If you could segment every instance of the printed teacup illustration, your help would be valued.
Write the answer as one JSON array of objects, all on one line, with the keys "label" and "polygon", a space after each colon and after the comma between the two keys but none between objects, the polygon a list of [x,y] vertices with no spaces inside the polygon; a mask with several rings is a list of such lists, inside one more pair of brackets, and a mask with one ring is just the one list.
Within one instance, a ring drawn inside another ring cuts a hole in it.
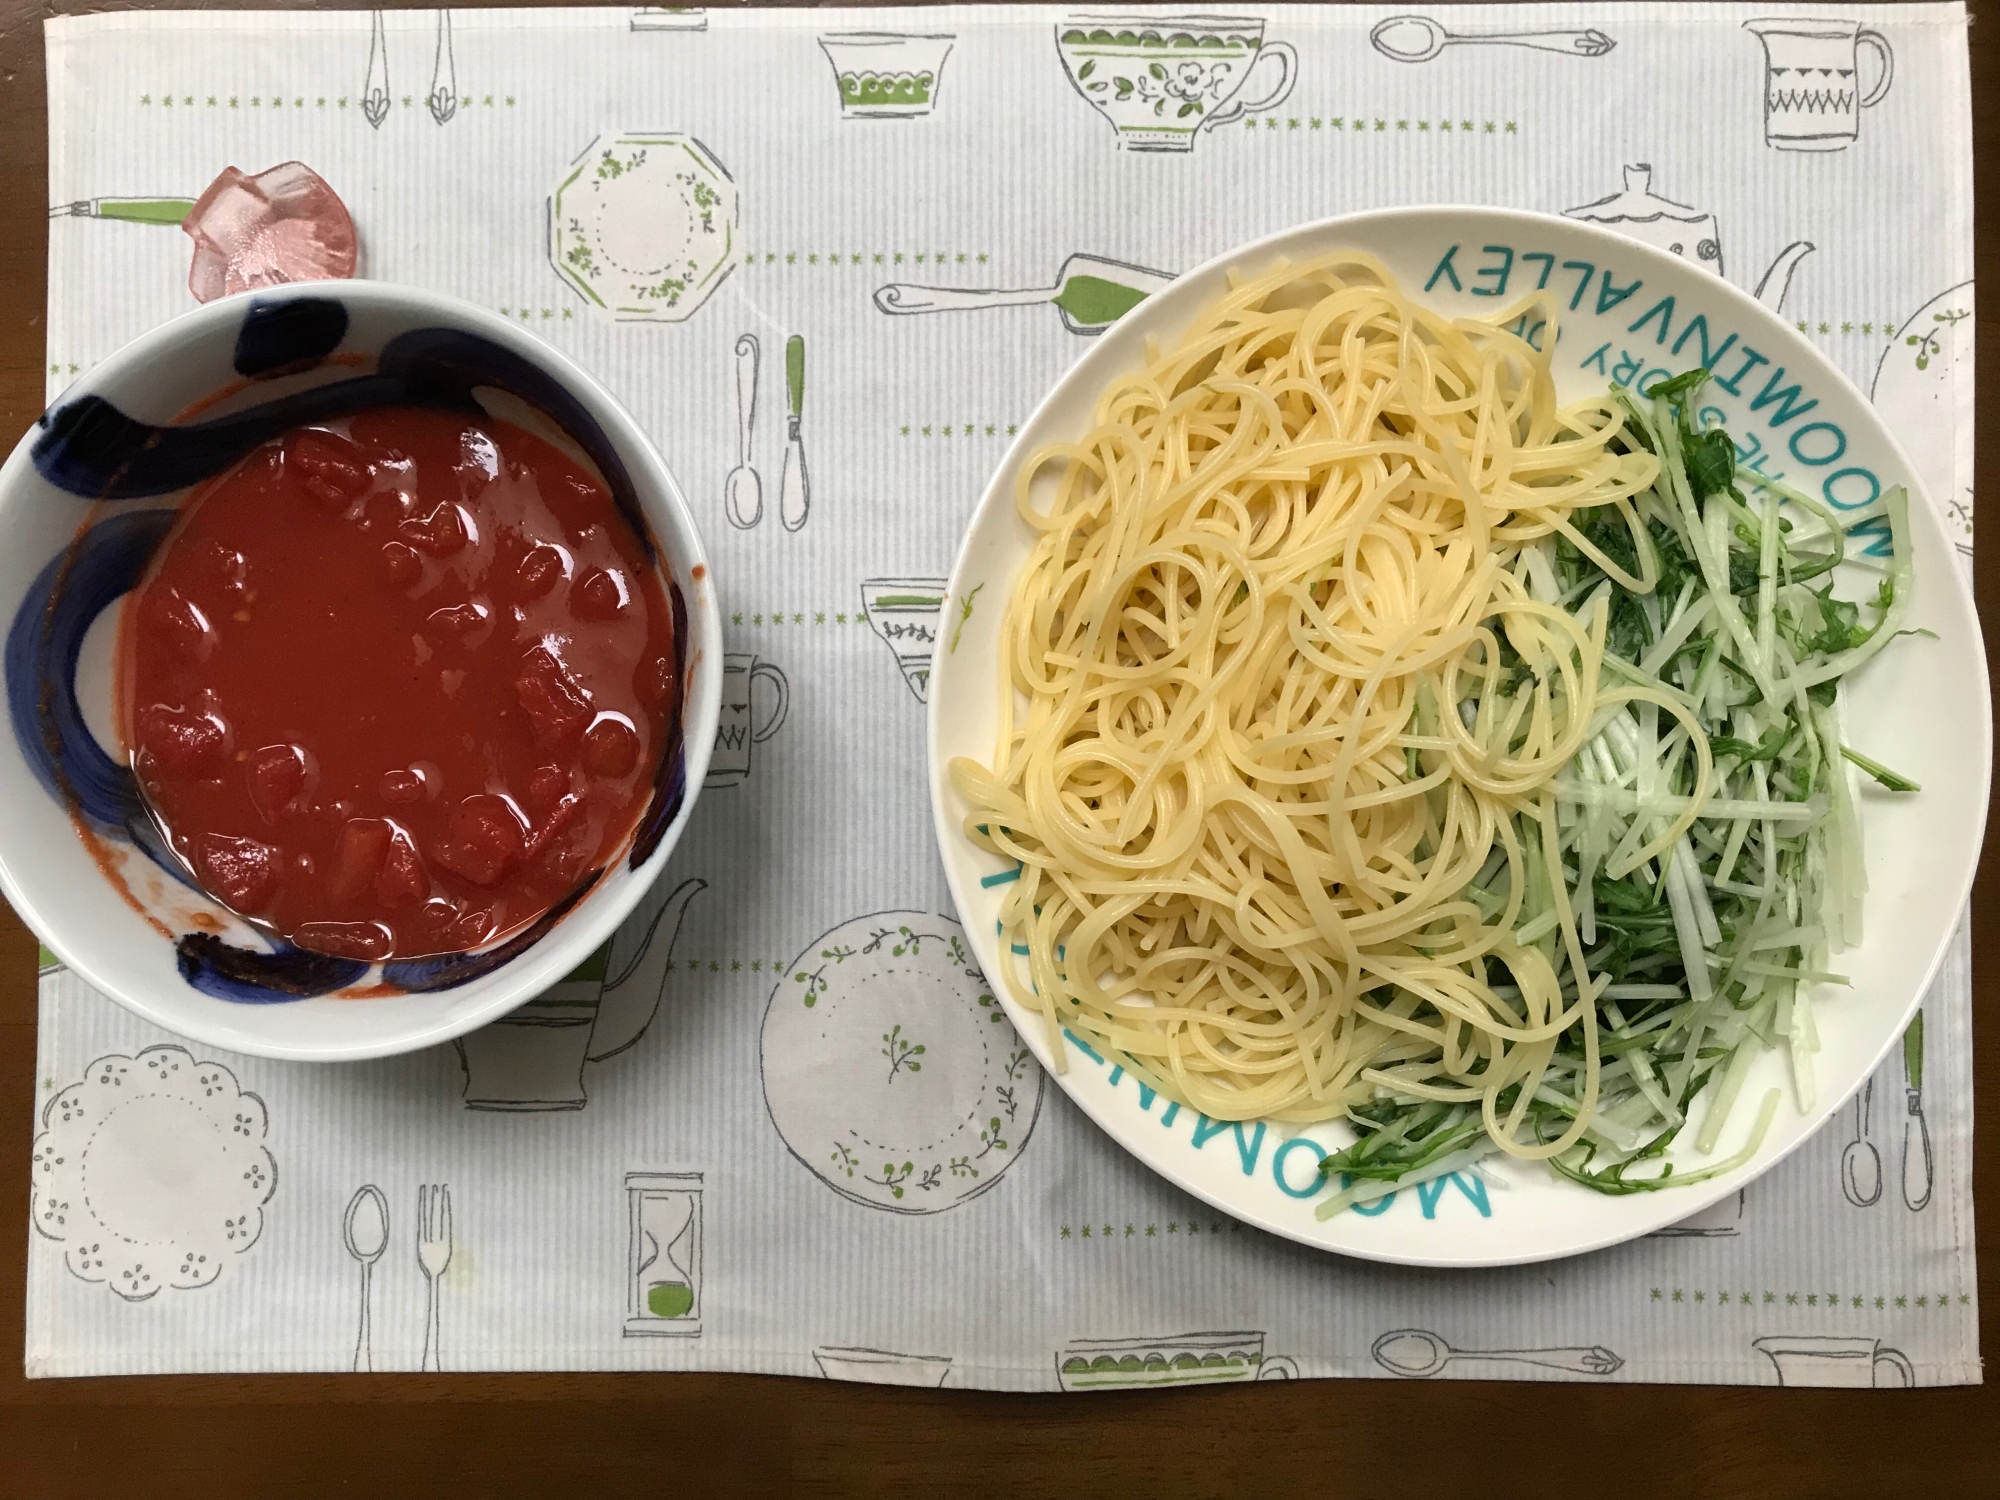
[{"label": "printed teacup illustration", "polygon": [[[1276,107],[1289,95],[1297,74],[1297,54],[1288,43],[1264,40],[1265,21],[1261,17],[1113,14],[1071,16],[1055,25],[1057,48],[1073,88],[1112,124],[1121,150],[1190,152],[1199,131]],[[1268,80],[1260,92],[1247,89],[1253,73],[1262,71]]]},{"label": "printed teacup illustration", "polygon": [[1456,1350],[1437,1334],[1421,1329],[1404,1329],[1382,1334],[1370,1348],[1376,1364],[1396,1375],[1412,1378],[1425,1378],[1442,1373],[1453,1362],[1523,1364],[1594,1376],[1610,1376],[1623,1366],[1623,1358],[1602,1346],[1489,1350]]},{"label": "printed teacup illustration", "polygon": [[707,11],[703,8],[641,7],[632,12],[629,25],[631,31],[706,31],[708,23]]},{"label": "printed teacup illustration", "polygon": [[624,1335],[630,1337],[698,1337],[702,1330],[702,1173],[632,1173],[624,1178],[629,1220],[629,1250]]},{"label": "printed teacup illustration", "polygon": [[1004,307],[1054,305],[1070,333],[1093,337],[1174,279],[1172,274],[1094,256],[1075,253],[1062,262],[1052,286],[1017,289],[955,288],[894,284],[878,287],[872,298],[883,313],[898,315]]},{"label": "printed teacup illustration", "polygon": [[823,34],[818,41],[832,66],[839,89],[841,114],[849,118],[908,118],[930,114],[937,103],[945,61],[955,38],[949,35],[912,35],[872,32],[851,32]]},{"label": "printed teacup illustration", "polygon": [[894,654],[905,681],[919,702],[927,702],[928,680],[933,649],[946,596],[947,578],[905,578],[866,580],[861,587],[864,612],[872,629]]},{"label": "printed teacup illustration", "polygon": [[694,877],[671,888],[661,880],[612,937],[559,983],[501,1019],[456,1040],[465,1075],[464,1104],[473,1110],[536,1112],[583,1109],[589,1101],[582,1078],[585,1062],[600,1062],[634,1045],[649,1026],[660,1002],[675,942],[689,903],[707,884]]},{"label": "printed teacup illustration", "polygon": [[342,1240],[348,1254],[358,1263],[360,1271],[360,1305],[356,1344],[352,1368],[357,1374],[373,1371],[371,1287],[372,1269],[387,1248],[390,1230],[390,1218],[386,1197],[378,1186],[369,1183],[357,1190],[347,1207],[342,1219]]},{"label": "printed teacup illustration", "polygon": [[[1725,271],[1718,221],[1713,213],[1660,196],[1651,189],[1653,166],[1640,162],[1623,168],[1624,188],[1603,198],[1564,211],[1565,216],[1599,224],[1642,243],[1687,259],[1721,276]],[[1780,310],[1798,263],[1815,248],[1810,242],[1801,240],[1786,246],[1758,280],[1753,295],[1772,311]]]},{"label": "printed teacup illustration", "polygon": [[752,463],[756,397],[761,358],[759,341],[753,333],[744,333],[735,342],[735,409],[738,437],[738,462],[726,476],[724,488],[725,517],[738,529],[751,529],[761,520],[763,506],[761,477]]},{"label": "printed teacup illustration", "polygon": [[[785,723],[789,706],[789,683],[781,668],[750,653],[725,653],[720,716],[717,737],[704,785],[711,788],[739,785],[751,776],[754,747],[772,738]],[[766,683],[766,709],[761,719],[755,712],[758,682]]]},{"label": "printed teacup illustration", "polygon": [[1486,45],[1514,46],[1578,57],[1599,57],[1613,50],[1616,41],[1595,28],[1577,30],[1554,29],[1523,32],[1478,31],[1450,31],[1429,16],[1401,15],[1382,21],[1371,30],[1369,41],[1382,55],[1404,63],[1425,63],[1437,57],[1447,46]]},{"label": "printed teacup illustration", "polygon": [[126,1301],[145,1301],[165,1288],[190,1289],[212,1284],[228,1262],[257,1243],[276,1182],[276,1163],[265,1144],[269,1118],[261,1097],[241,1090],[233,1073],[219,1062],[200,1061],[180,1046],[159,1045],[132,1055],[101,1056],[45,1105],[31,1160],[31,1216],[38,1233],[65,1246],[65,1265],[79,1280],[104,1284]]},{"label": "printed teacup illustration", "polygon": [[1148,1338],[1080,1339],[1071,1341],[1056,1356],[1058,1384],[1064,1391],[1222,1383],[1299,1378],[1297,1362],[1289,1356],[1265,1354],[1266,1333],[1259,1331],[1185,1333]]},{"label": "printed teacup illustration", "polygon": [[1771,1360],[1781,1386],[1867,1388],[1913,1388],[1917,1383],[1914,1369],[1907,1356],[1873,1338],[1824,1335],[1761,1336],[1751,1346]]},{"label": "printed teacup illustration", "polygon": [[760,1067],[770,1119],[792,1154],[827,1185],[856,1203],[904,1214],[931,1213],[957,1205],[991,1188],[1020,1154],[1038,1115],[1043,1083],[1041,1070],[1013,1031],[971,953],[961,925],[950,917],[915,911],[889,911],[853,919],[822,934],[787,968],[772,992],[762,1030]]},{"label": "printed teacup illustration", "polygon": [[680,133],[646,135],[609,134],[598,137],[578,156],[549,198],[549,260],[556,272],[598,310],[620,321],[681,322],[694,315],[737,264],[738,194],[730,175],[701,142]]},{"label": "printed teacup illustration", "polygon": [[932,1388],[942,1387],[949,1373],[952,1361],[948,1356],[914,1355],[862,1347],[820,1346],[813,1349],[813,1357],[824,1377],[865,1383]]},{"label": "printed teacup illustration", "polygon": [[1961,443],[1959,434],[1973,431],[1975,308],[1973,283],[1966,280],[1937,295],[1900,324],[1893,342],[1884,351],[1874,377],[1871,398],[1888,427],[1897,435],[1934,502],[1942,509],[1948,533],[1964,558],[1972,557],[1974,493],[1970,442]]},{"label": "printed teacup illustration", "polygon": [[[1769,146],[1782,150],[1822,152],[1843,150],[1858,138],[1861,110],[1879,103],[1891,86],[1894,68],[1893,50],[1882,34],[1851,19],[1785,17],[1748,20],[1742,25],[1760,38],[1767,56],[1764,85],[1765,138]],[[1861,86],[1861,53],[1870,53],[1876,61],[1876,78],[1865,90]]]}]

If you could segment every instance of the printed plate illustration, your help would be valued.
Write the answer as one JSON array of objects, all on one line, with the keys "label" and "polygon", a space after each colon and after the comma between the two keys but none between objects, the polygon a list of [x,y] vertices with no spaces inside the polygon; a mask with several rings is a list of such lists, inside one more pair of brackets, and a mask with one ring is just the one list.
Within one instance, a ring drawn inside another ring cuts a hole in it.
[{"label": "printed plate illustration", "polygon": [[910,35],[886,33],[853,32],[826,34],[818,42],[832,66],[838,85],[842,115],[851,118],[881,117],[907,118],[931,114],[941,87],[942,71],[954,37],[949,35]]},{"label": "printed plate illustration", "polygon": [[[1265,42],[1262,17],[1194,16],[1157,17],[1116,13],[1074,16],[1056,24],[1056,46],[1073,88],[1112,123],[1121,150],[1190,152],[1199,131],[1276,107],[1289,95],[1297,74],[1297,53],[1286,42]],[[1247,100],[1240,97],[1253,72],[1268,63],[1277,80],[1263,95]]]},{"label": "printed plate illustration", "polygon": [[940,577],[866,580],[861,587],[864,612],[873,630],[892,650],[905,681],[920,703],[927,701],[931,658],[946,594],[947,580]]},{"label": "printed plate illustration", "polygon": [[197,1060],[180,1046],[159,1045],[130,1056],[104,1055],[46,1104],[32,1156],[32,1221],[43,1236],[66,1244],[66,1266],[80,1280],[105,1283],[126,1301],[145,1301],[165,1287],[188,1289],[212,1284],[228,1259],[247,1251],[262,1234],[263,1208],[275,1190],[276,1164],[265,1144],[269,1116],[259,1095],[241,1091],[234,1075],[219,1062]]},{"label": "printed plate illustration", "polygon": [[1218,1383],[1299,1378],[1297,1362],[1288,1356],[1264,1354],[1266,1334],[1261,1331],[1184,1333],[1150,1338],[1082,1339],[1072,1341],[1056,1355],[1058,1384],[1064,1391]]},{"label": "printed plate illustration", "polygon": [[1396,1375],[1419,1379],[1439,1374],[1455,1361],[1470,1363],[1495,1362],[1533,1365],[1584,1375],[1607,1376],[1616,1372],[1625,1363],[1621,1357],[1602,1346],[1479,1351],[1454,1349],[1439,1336],[1426,1330],[1406,1329],[1387,1332],[1375,1341],[1370,1351],[1377,1364]]},{"label": "printed plate illustration", "polygon": [[1781,1386],[1868,1388],[1914,1388],[1917,1383],[1913,1365],[1900,1350],[1883,1346],[1877,1338],[1828,1335],[1765,1336],[1753,1340],[1752,1347],[1770,1359]]},{"label": "printed plate illustration", "polygon": [[368,1184],[358,1189],[349,1203],[342,1220],[342,1240],[347,1252],[359,1264],[361,1289],[356,1345],[352,1368],[357,1374],[373,1371],[372,1336],[372,1269],[385,1251],[389,1240],[390,1220],[386,1197],[377,1185]]},{"label": "printed plate illustration", "polygon": [[1930,496],[1941,509],[1957,550],[1969,560],[1973,544],[1974,506],[1971,436],[1973,429],[1974,285],[1967,280],[1934,297],[1901,324],[1899,334],[1880,359],[1871,390],[1871,401],[1908,451]]},{"label": "printed plate illustration", "polygon": [[[772,738],[783,726],[789,710],[789,682],[781,668],[750,653],[730,652],[724,658],[721,711],[715,744],[704,785],[709,788],[740,785],[751,776],[754,747]],[[754,713],[756,688],[760,681],[768,683],[769,699],[766,712],[760,721]]]},{"label": "printed plate illustration", "polygon": [[[1851,19],[1785,17],[1745,21],[1743,26],[1761,39],[1767,59],[1764,82],[1765,140],[1779,150],[1816,152],[1841,151],[1858,138],[1861,110],[1879,103],[1891,86],[1894,67],[1893,51],[1882,34]],[[1864,93],[1859,86],[1859,53],[1872,52],[1880,66],[1877,80]]]},{"label": "printed plate illustration", "polygon": [[632,1173],[624,1177],[629,1219],[625,1337],[698,1337],[702,1330],[702,1223],[703,1181],[701,1173]]},{"label": "printed plate illustration", "polygon": [[953,1361],[947,1356],[914,1355],[861,1347],[821,1346],[813,1349],[813,1357],[824,1377],[864,1383],[931,1388],[943,1387]]},{"label": "printed plate illustration", "polygon": [[736,265],[738,198],[734,181],[704,145],[685,134],[601,135],[577,158],[549,199],[549,258],[554,270],[596,307],[620,321],[681,322],[698,310]]},{"label": "printed plate illustration", "polygon": [[1041,1101],[1042,1072],[1008,1023],[976,964],[957,920],[917,911],[889,911],[853,919],[824,933],[795,960],[773,990],[762,1030],[762,1079],[771,1120],[793,1155],[837,1192],[867,1206],[914,1214],[947,1209],[989,1189],[1018,1156],[1034,1125]]},{"label": "printed plate illustration", "polygon": [[1172,274],[1079,253],[1067,258],[1058,270],[1054,285],[1046,288],[1002,289],[948,288],[902,284],[884,285],[872,294],[879,311],[895,315],[1049,304],[1056,306],[1069,333],[1093,337],[1173,279]]},{"label": "printed plate illustration", "polygon": [[[1661,197],[1651,191],[1651,164],[1641,162],[1624,167],[1624,190],[1564,211],[1565,216],[1597,224],[1700,265],[1722,276],[1724,267],[1717,220],[1712,213]],[[1815,248],[1803,239],[1786,246],[1757,282],[1753,296],[1775,312],[1781,307],[1798,263]]]},{"label": "printed plate illustration", "polygon": [[1429,17],[1403,14],[1378,23],[1371,31],[1369,40],[1376,50],[1394,60],[1407,63],[1429,62],[1451,45],[1507,45],[1582,57],[1599,57],[1609,52],[1617,45],[1612,38],[1594,28],[1579,30],[1552,29],[1528,32],[1451,32]]},{"label": "printed plate illustration", "polygon": [[416,1256],[426,1283],[425,1333],[420,1370],[437,1373],[443,1369],[440,1312],[440,1281],[449,1265],[453,1250],[453,1226],[450,1190],[447,1185],[419,1185],[417,1197]]}]

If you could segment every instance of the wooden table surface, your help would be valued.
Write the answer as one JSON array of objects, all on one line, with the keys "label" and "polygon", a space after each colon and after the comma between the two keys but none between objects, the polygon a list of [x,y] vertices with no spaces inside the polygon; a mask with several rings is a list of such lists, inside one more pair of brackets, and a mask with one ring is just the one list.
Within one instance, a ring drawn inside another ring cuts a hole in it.
[{"label": "wooden table surface", "polygon": [[[1115,1488],[1121,1493],[1442,1495],[1469,1483],[1506,1493],[1589,1488],[1621,1496],[2000,1495],[2000,1385],[1890,1395],[1862,1392],[1692,1387],[1321,1381],[1089,1397],[894,1390],[824,1381],[726,1375],[324,1375],[24,1380],[21,1367],[36,1014],[35,941],[0,904],[0,1498],[408,1496],[615,1495],[670,1484],[753,1495],[1036,1494]],[[16,206],[0,222],[0,443],[11,448],[43,402],[46,127],[41,21],[52,14],[113,7],[0,0],[0,196]],[[1974,899],[1977,1042],[1979,1213],[1987,1235],[1978,1278],[1985,1345],[2000,1342],[2000,1023],[1994,1019],[2000,883],[1990,840]],[[1975,0],[1972,38],[1981,278],[1994,259],[2000,191],[2000,0]],[[2000,320],[1989,301],[1977,320],[1982,415],[2000,382]],[[1976,566],[1981,612],[1994,619],[2000,548],[1985,546]],[[2000,495],[2000,443],[1982,449],[1977,488]]]}]

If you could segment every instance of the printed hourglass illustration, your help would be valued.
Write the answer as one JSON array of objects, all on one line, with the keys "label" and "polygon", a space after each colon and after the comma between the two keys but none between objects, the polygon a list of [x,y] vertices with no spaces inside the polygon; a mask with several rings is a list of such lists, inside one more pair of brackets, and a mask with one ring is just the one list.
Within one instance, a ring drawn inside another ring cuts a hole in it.
[{"label": "printed hourglass illustration", "polygon": [[701,1329],[702,1176],[698,1173],[630,1173],[625,1179],[630,1215],[630,1245],[626,1318],[623,1330],[626,1336],[699,1336]]}]

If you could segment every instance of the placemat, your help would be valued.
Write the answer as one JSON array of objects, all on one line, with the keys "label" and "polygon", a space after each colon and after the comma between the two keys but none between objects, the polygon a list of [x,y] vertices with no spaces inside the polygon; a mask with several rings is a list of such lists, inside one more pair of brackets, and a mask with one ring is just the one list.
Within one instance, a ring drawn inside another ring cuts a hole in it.
[{"label": "placemat", "polygon": [[[1448,1275],[1354,1263],[1247,1230],[1137,1167],[1046,1081],[960,957],[925,796],[923,707],[930,643],[954,622],[942,588],[962,524],[1019,422],[1104,323],[1175,271],[1297,221],[1390,204],[1469,201],[1573,214],[1680,252],[1779,307],[1884,408],[1970,552],[1973,318],[1969,78],[1963,6],[1766,5],[1248,9],[1236,15],[1014,8],[782,12],[660,9],[106,15],[50,21],[49,393],[191,300],[181,214],[221,170],[307,162],[352,209],[366,275],[451,291],[528,326],[603,379],[658,441],[707,531],[728,628],[723,727],[709,782],[665,879],[605,954],[521,1012],[457,1045],[380,1063],[306,1067],[225,1055],[152,1030],[59,969],[42,976],[26,1361],[30,1375],[326,1369],[724,1369],[926,1385],[1069,1390],[1329,1375],[1880,1385],[1977,1382],[1969,949],[1963,929],[1906,1045],[1810,1145],[1737,1197],[1662,1235],[1555,1265]],[[1508,1202],[1473,1174],[1401,1193],[1384,1208],[1450,1235]],[[883,994],[932,993],[926,1036],[881,1025]],[[1255,1135],[1221,1133],[1209,1148],[1254,1154]],[[622,173],[652,179],[647,193],[604,191]]]}]

